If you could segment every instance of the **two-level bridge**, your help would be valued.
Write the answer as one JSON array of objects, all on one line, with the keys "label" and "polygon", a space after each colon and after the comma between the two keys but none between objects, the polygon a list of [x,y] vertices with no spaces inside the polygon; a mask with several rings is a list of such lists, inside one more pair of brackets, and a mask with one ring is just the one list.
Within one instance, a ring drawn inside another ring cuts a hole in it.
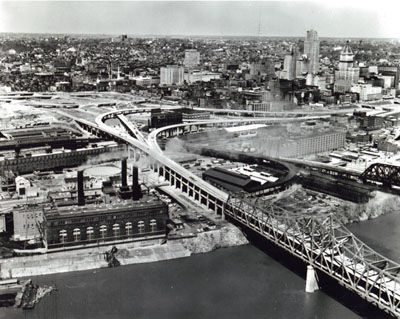
[{"label": "two-level bridge", "polygon": [[146,144],[130,136],[123,134],[104,124],[100,117],[96,124],[80,119],[75,119],[82,127],[95,134],[102,136],[107,136],[124,143],[138,150],[143,154],[152,158],[151,167],[155,171],[189,198],[220,214],[229,216],[244,227],[259,234],[279,247],[332,278],[342,285],[393,316],[400,317],[400,265],[377,253],[358,239],[334,218],[333,214],[321,217],[302,215],[296,215],[271,205],[267,207],[260,207],[246,199],[237,196],[233,197],[207,183],[165,156],[157,146],[156,137],[161,133],[162,129],[155,131],[149,136]]}]

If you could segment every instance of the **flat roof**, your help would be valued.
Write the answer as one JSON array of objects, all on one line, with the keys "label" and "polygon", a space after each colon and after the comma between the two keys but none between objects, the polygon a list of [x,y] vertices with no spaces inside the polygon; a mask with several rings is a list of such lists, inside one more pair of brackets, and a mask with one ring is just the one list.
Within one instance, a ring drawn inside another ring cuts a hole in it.
[{"label": "flat roof", "polygon": [[168,206],[163,202],[160,199],[148,196],[144,196],[140,201],[124,200],[108,204],[88,204],[84,206],[80,206],[74,205],[75,206],[55,207],[46,207],[43,209],[47,220],[63,218],[72,218],[81,217],[89,215],[101,215],[107,213],[117,213],[127,211],[141,211],[146,208],[157,208],[155,207],[163,208]]},{"label": "flat roof", "polygon": [[249,124],[251,125],[238,126],[225,128],[226,131],[229,132],[233,133],[236,132],[251,130],[255,130],[259,128],[266,127],[268,126],[264,124]]},{"label": "flat roof", "polygon": [[243,189],[251,184],[259,184],[258,182],[254,181],[247,176],[234,172],[224,169],[216,167],[217,168],[212,168],[204,172],[202,176],[216,180],[219,184],[228,185],[230,186],[225,186],[226,188],[234,190]]}]

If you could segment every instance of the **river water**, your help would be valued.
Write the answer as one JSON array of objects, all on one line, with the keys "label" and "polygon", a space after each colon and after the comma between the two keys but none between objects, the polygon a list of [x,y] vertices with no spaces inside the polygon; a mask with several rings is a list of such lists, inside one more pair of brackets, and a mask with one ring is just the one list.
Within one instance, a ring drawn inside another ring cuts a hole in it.
[{"label": "river water", "polygon": [[[0,318],[12,319],[17,318],[54,319],[76,318],[117,319],[122,318],[148,319],[169,318],[179,319],[214,318],[226,319],[239,318],[293,318],[300,319],[319,318],[323,319],[338,318],[352,319],[361,317],[321,291],[310,294],[304,293],[305,283],[304,279],[292,272],[252,245],[222,249],[210,253],[196,255],[186,258],[154,263],[125,266],[117,268],[42,276],[34,278],[35,283],[56,286],[58,291],[43,299],[34,310],[6,309],[0,310]],[[373,220],[351,225],[350,229],[368,244],[390,258],[399,261],[400,243],[400,214],[390,214]]]}]

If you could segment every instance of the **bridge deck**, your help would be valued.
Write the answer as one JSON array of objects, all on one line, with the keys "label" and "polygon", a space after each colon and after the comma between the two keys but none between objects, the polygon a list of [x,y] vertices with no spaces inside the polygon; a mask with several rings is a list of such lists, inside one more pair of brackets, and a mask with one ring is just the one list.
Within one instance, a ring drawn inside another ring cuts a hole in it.
[{"label": "bridge deck", "polygon": [[[97,118],[95,124],[80,120],[83,124],[107,134],[144,152],[166,167],[193,181],[202,191],[224,202],[224,213],[254,231],[260,234],[280,247],[335,279],[344,286],[358,294],[363,298],[396,317],[400,317],[400,265],[377,253],[357,238],[331,215],[322,217],[308,216],[294,216],[286,211],[273,205],[261,208],[240,197],[230,197],[225,193],[205,182],[165,156],[156,145],[156,136],[161,130],[149,135],[148,144],[123,135],[103,123],[103,118]],[[106,115],[111,116],[113,111]]]}]

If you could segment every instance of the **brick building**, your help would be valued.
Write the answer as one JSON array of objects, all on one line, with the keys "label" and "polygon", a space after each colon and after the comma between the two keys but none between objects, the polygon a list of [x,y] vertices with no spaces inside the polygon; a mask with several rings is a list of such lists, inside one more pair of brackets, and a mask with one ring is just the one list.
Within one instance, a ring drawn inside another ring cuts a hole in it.
[{"label": "brick building", "polygon": [[126,200],[110,204],[79,206],[59,207],[44,207],[44,220],[46,232],[46,237],[49,248],[61,246],[63,245],[67,246],[83,244],[96,243],[103,241],[108,241],[139,238],[147,236],[156,237],[164,237],[166,234],[166,221],[168,217],[168,206],[158,199],[144,195],[144,198],[139,201]]}]

